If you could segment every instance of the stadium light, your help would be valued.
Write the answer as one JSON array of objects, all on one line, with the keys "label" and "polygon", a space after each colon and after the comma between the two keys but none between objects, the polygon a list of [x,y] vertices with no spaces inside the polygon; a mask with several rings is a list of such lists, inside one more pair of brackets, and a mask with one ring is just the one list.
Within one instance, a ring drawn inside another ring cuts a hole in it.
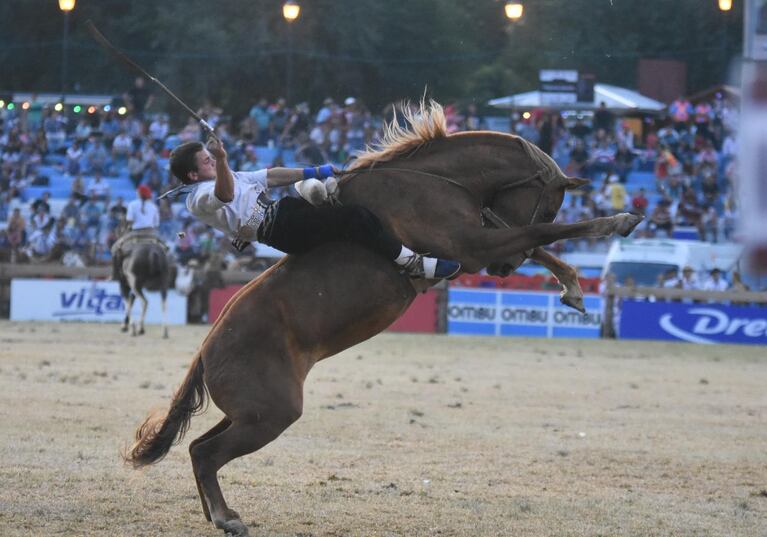
[{"label": "stadium light", "polygon": [[15,104],[11,102],[11,103],[8,104],[7,107],[8,110],[14,110],[15,108]]},{"label": "stadium light", "polygon": [[507,18],[513,21],[517,21],[523,16],[524,8],[523,4],[521,0],[510,0],[506,2],[504,8],[505,14]]},{"label": "stadium light", "polygon": [[59,102],[54,106],[54,110],[58,112],[60,112],[63,110],[64,106],[61,102]]},{"label": "stadium light", "polygon": [[80,105],[76,105],[73,107],[73,111],[75,114],[79,114],[81,112],[82,108]]},{"label": "stadium light", "polygon": [[29,102],[28,101],[24,101],[26,102],[23,102],[22,107],[23,110],[28,110],[30,107],[31,106]]},{"label": "stadium light", "polygon": [[0,109],[4,108],[6,103],[5,102],[4,100],[0,99]]},{"label": "stadium light", "polygon": [[299,17],[301,8],[297,1],[288,0],[284,3],[283,8],[283,15],[286,21],[290,23],[294,21]]},{"label": "stadium light", "polygon": [[60,10],[64,12],[68,12],[73,10],[76,4],[76,0],[59,0],[59,6]]},{"label": "stadium light", "polygon": [[724,12],[729,11],[731,10],[732,6],[732,0],[718,0],[718,5],[720,10]]},{"label": "stadium light", "polygon": [[121,115],[121,116],[126,114],[127,112],[127,108],[123,106],[122,106],[118,108],[118,114]]}]

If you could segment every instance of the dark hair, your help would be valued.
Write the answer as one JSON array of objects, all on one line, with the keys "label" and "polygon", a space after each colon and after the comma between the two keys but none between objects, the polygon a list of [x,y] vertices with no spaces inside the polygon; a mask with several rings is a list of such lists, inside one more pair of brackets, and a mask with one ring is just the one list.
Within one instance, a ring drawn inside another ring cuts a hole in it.
[{"label": "dark hair", "polygon": [[189,184],[190,180],[188,176],[189,172],[194,172],[198,171],[196,159],[196,154],[204,148],[202,143],[198,141],[184,143],[178,146],[171,152],[169,163],[172,174],[181,182],[185,184]]}]

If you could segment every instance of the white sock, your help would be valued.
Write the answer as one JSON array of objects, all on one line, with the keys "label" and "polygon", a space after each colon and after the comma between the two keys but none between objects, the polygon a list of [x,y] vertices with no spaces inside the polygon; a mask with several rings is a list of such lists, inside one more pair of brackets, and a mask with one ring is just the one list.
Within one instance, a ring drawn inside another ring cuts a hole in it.
[{"label": "white sock", "polygon": [[417,255],[417,254],[405,246],[403,245],[399,254],[395,259],[395,263],[399,265],[403,266],[412,260],[413,256]]},{"label": "white sock", "polygon": [[406,266],[411,263],[415,257],[421,257],[424,271],[424,276],[427,278],[434,278],[435,270],[436,272],[437,259],[432,257],[421,256],[403,245],[400,252],[395,260],[395,263],[401,266]]}]

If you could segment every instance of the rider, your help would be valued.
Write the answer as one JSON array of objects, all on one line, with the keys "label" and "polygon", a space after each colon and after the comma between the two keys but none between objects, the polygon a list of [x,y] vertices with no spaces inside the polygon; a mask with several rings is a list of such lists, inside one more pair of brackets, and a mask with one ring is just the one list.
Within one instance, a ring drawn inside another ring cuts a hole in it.
[{"label": "rider", "polygon": [[233,238],[233,245],[240,250],[255,240],[290,254],[306,252],[319,244],[336,240],[349,240],[367,247],[394,261],[413,277],[440,279],[454,277],[460,269],[460,264],[454,261],[422,256],[412,251],[384,229],[376,216],[361,206],[316,207],[302,198],[284,197],[274,202],[264,193],[271,187],[286,186],[308,178],[324,179],[333,175],[334,171],[331,165],[300,169],[278,167],[251,172],[234,172],[229,168],[226,151],[220,142],[211,136],[207,148],[200,142],[187,142],[175,148],[170,157],[170,168],[174,176],[191,188],[186,204],[190,212],[209,225],[226,233]]},{"label": "rider", "polygon": [[137,187],[138,198],[131,201],[127,207],[126,217],[128,229],[111,247],[113,266],[112,278],[115,280],[119,279],[122,263],[135,244],[141,242],[154,241],[166,248],[168,247],[156,236],[156,231],[159,226],[159,211],[157,206],[152,200],[152,190],[147,186],[142,184]]}]

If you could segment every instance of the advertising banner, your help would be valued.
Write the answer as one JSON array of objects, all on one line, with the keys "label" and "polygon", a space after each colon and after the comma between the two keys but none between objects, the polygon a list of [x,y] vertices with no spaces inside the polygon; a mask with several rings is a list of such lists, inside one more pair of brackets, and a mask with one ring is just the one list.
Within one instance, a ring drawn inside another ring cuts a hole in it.
[{"label": "advertising banner", "polygon": [[[76,321],[107,322],[122,322],[125,315],[125,304],[120,295],[118,282],[106,281],[70,280],[13,279],[11,283],[11,303],[10,320]],[[167,324],[186,324],[187,304],[186,297],[179,294],[174,290],[169,290],[167,301]],[[162,314],[160,293],[147,292],[148,307],[145,322],[149,324],[162,324]],[[140,316],[141,307],[140,300],[135,300],[132,314]]]},{"label": "advertising banner", "polygon": [[448,334],[455,334],[583,338],[599,338],[602,315],[602,298],[597,295],[588,295],[584,297],[584,303],[587,311],[585,315],[560,304],[558,292],[529,292],[517,291],[450,288],[448,298]]},{"label": "advertising banner", "polygon": [[626,299],[623,303],[620,324],[620,338],[632,339],[674,340],[708,344],[717,343],[742,343],[763,345],[767,344],[767,307],[735,306],[719,304],[664,302],[651,302]]}]

